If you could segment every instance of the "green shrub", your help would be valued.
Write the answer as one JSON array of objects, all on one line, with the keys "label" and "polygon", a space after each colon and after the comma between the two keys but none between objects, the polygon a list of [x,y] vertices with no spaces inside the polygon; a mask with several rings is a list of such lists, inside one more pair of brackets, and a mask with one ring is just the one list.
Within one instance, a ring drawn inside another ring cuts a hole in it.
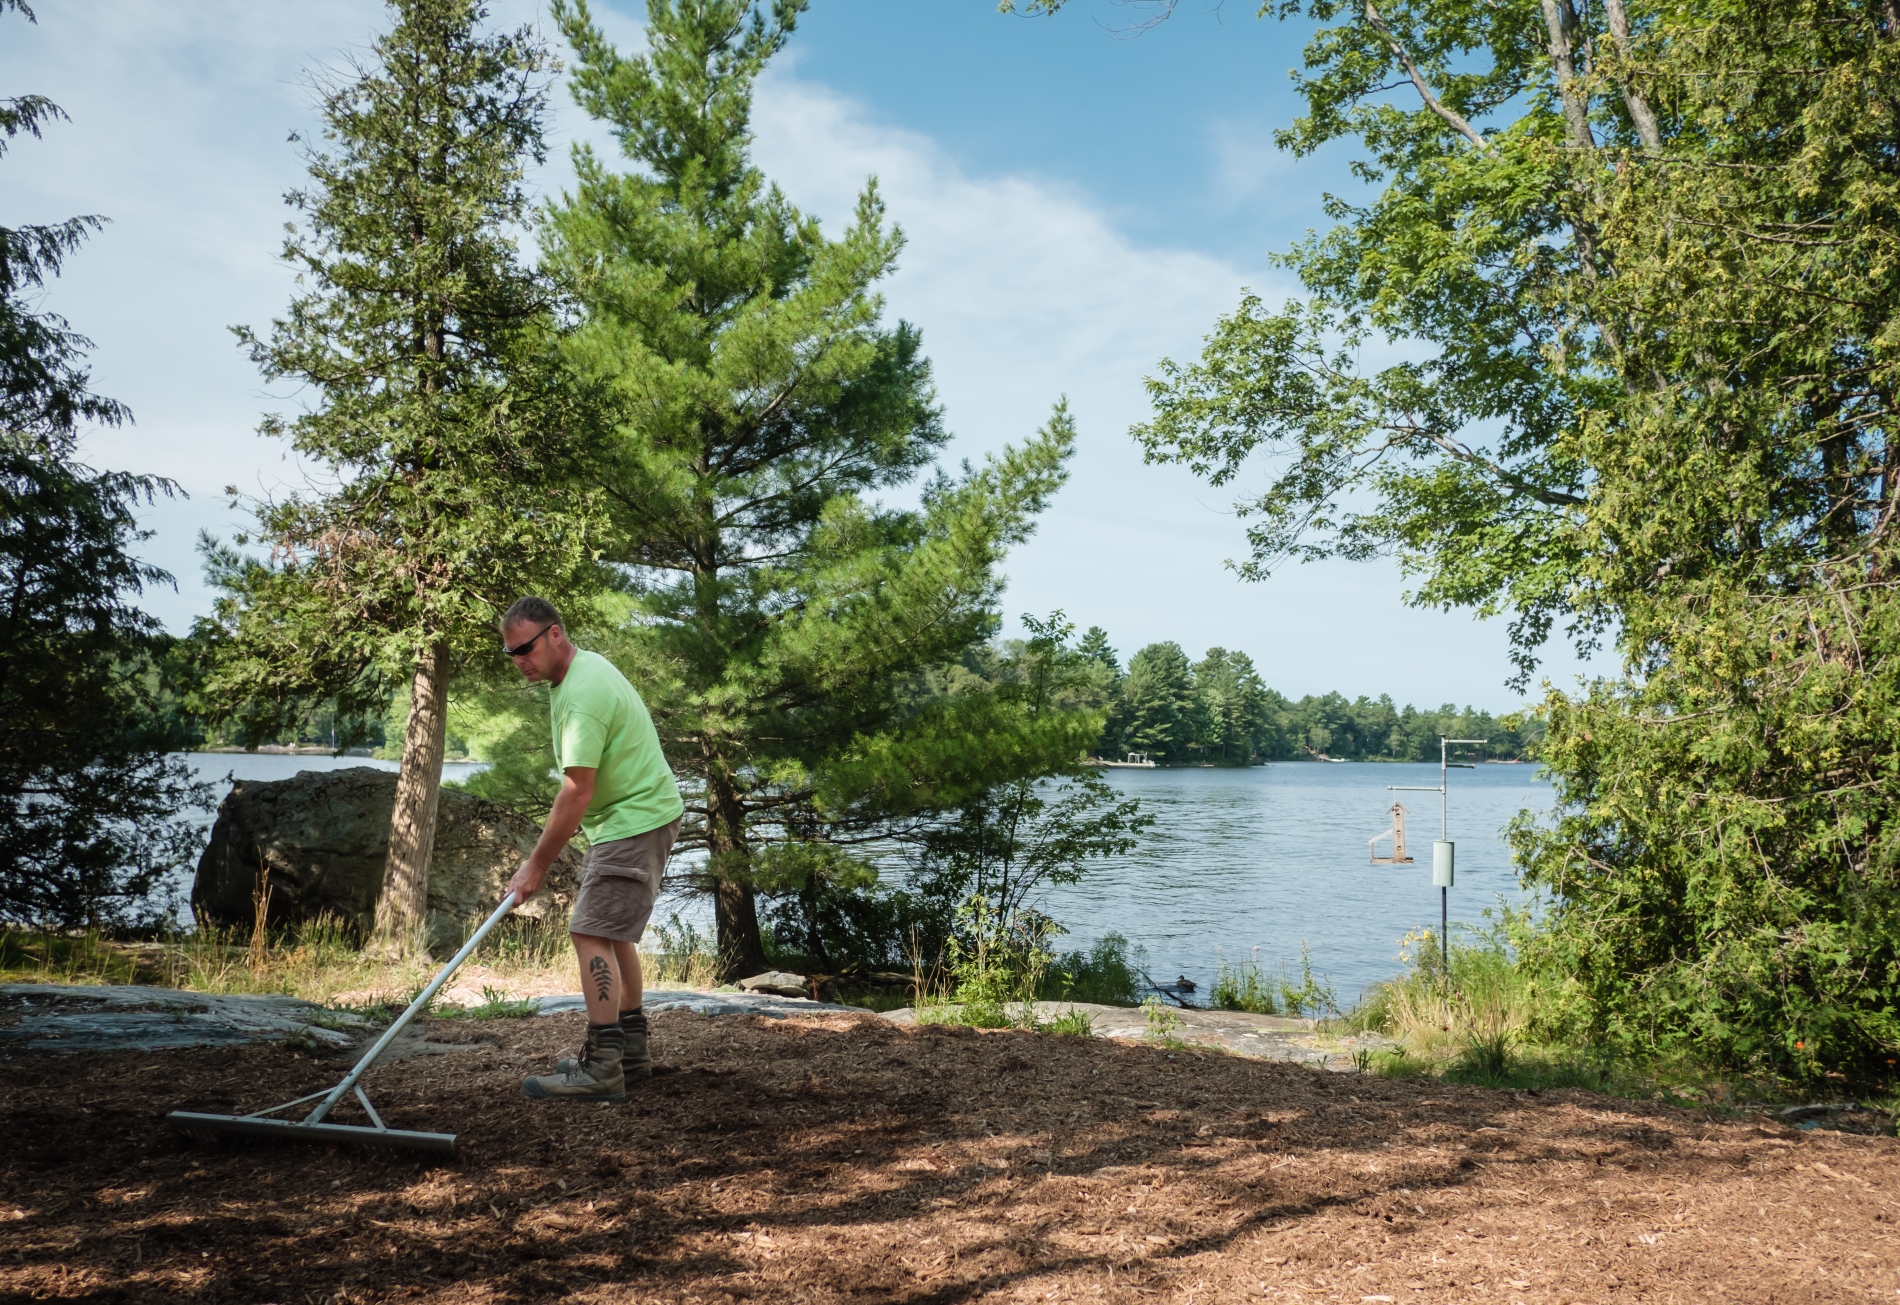
[{"label": "green shrub", "polygon": [[1048,979],[1055,957],[1048,943],[1060,927],[1036,911],[1021,911],[1010,917],[1001,916],[986,898],[973,893],[957,911],[956,926],[947,943],[937,971],[944,979],[933,992],[926,993],[916,1006],[919,1023],[955,1023],[984,1028],[1038,1027],[1035,1002]]},{"label": "green shrub", "polygon": [[1130,944],[1129,940],[1117,931],[1104,936],[1086,951],[1069,951],[1054,963],[1045,981],[1043,994],[1046,998],[1109,1005],[1133,1006],[1139,1004],[1142,982],[1140,972],[1141,949]]},{"label": "green shrub", "polygon": [[1231,964],[1217,950],[1217,971],[1211,994],[1212,1005],[1217,1009],[1272,1015],[1278,1014],[1280,1009],[1274,998],[1274,981],[1264,973],[1256,947],[1252,960]]}]

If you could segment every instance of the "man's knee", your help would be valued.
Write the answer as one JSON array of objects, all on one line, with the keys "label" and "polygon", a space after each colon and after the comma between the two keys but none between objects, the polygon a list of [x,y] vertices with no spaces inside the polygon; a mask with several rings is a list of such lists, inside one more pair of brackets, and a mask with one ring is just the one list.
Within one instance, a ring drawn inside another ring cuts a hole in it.
[{"label": "man's knee", "polygon": [[570,938],[577,948],[584,946],[589,946],[602,949],[612,949],[614,940],[601,936],[570,932]]}]

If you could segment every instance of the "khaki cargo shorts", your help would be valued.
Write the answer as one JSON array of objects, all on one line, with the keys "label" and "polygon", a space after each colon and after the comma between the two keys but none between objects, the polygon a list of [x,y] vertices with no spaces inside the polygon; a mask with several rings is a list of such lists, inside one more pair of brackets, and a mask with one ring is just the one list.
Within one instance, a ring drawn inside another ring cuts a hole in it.
[{"label": "khaki cargo shorts", "polygon": [[580,887],[569,919],[570,933],[637,944],[649,922],[668,858],[681,826],[680,818],[669,824],[633,837],[591,845],[583,861]]}]

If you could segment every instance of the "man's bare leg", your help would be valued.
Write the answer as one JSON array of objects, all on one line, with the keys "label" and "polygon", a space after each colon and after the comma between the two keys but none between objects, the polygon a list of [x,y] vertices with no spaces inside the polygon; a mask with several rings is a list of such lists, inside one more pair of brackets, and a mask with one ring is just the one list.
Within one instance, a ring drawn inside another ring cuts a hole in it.
[{"label": "man's bare leg", "polygon": [[618,959],[612,940],[573,932],[570,936],[576,950],[589,1026],[586,1042],[580,1056],[560,1062],[553,1075],[527,1077],[523,1082],[523,1093],[529,1097],[600,1101],[625,1101],[623,1066],[626,1038],[620,1024]]},{"label": "man's bare leg", "polygon": [[625,1041],[623,1059],[624,1076],[628,1078],[643,1079],[651,1076],[653,1069],[648,1034],[648,1024],[643,1009],[644,988],[642,968],[636,945],[615,940],[613,946],[620,977],[618,1017]]},{"label": "man's bare leg", "polygon": [[618,1023],[620,1008],[620,966],[616,948],[626,944],[616,944],[613,940],[590,935],[570,934],[575,947],[581,975],[582,990],[590,1025],[597,1027]]},{"label": "man's bare leg", "polygon": [[612,946],[617,965],[620,982],[618,1009],[622,1014],[640,1010],[643,1002],[643,972],[636,944],[614,940]]}]

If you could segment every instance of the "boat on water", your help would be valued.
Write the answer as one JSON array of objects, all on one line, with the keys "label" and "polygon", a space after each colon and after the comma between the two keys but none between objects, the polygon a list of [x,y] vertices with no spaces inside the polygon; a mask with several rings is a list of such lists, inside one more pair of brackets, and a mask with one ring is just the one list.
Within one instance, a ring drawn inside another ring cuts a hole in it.
[{"label": "boat on water", "polygon": [[1106,768],[1156,768],[1157,764],[1147,752],[1129,752],[1123,761],[1097,760],[1093,764]]}]

